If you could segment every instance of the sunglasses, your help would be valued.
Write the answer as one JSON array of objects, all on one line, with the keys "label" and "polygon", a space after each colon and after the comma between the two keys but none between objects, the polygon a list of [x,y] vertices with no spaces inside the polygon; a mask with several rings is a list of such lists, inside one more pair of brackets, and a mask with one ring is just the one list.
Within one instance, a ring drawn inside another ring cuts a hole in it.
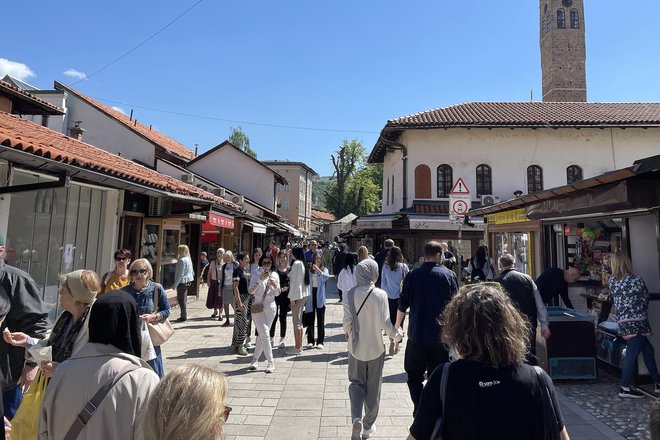
[{"label": "sunglasses", "polygon": [[148,271],[145,269],[133,269],[135,270],[130,270],[130,272],[129,272],[131,276],[140,275],[146,275]]},{"label": "sunglasses", "polygon": [[115,257],[115,261],[126,261],[127,259],[127,257]]},{"label": "sunglasses", "polygon": [[232,410],[232,407],[228,406],[226,406],[224,411],[223,413],[223,417],[225,422],[227,421]]},{"label": "sunglasses", "polygon": [[263,261],[262,264],[262,265],[266,266],[264,265],[272,265],[272,262],[270,261]]}]

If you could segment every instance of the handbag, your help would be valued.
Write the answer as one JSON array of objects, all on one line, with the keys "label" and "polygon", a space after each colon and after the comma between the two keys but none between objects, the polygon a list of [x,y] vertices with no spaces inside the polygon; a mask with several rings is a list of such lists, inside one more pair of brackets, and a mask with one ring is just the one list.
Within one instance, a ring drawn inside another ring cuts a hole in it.
[{"label": "handbag", "polygon": [[[159,321],[147,323],[149,333],[152,342],[154,346],[159,346],[166,342],[174,333],[174,329],[168,318],[165,318]],[[161,286],[157,286],[154,292],[154,313],[158,312],[158,292]]]},{"label": "handbag", "polygon": [[155,359],[157,357],[151,337],[148,326],[146,322],[142,321],[141,328],[141,356],[140,356],[143,360],[148,361]]},{"label": "handbag", "polygon": [[538,366],[533,366],[536,376],[537,382],[541,397],[542,410],[543,416],[543,435],[542,440],[559,440],[560,438],[559,424],[550,392],[550,387],[542,368]]},{"label": "handbag", "polygon": [[32,440],[37,438],[39,433],[39,427],[40,413],[43,399],[45,395],[48,379],[39,369],[33,382],[28,391],[23,395],[23,399],[14,418],[11,422],[12,427],[11,438],[21,440]]},{"label": "handbag", "polygon": [[257,314],[262,313],[264,309],[264,305],[263,303],[265,300],[268,290],[268,286],[266,286],[266,287],[263,294],[261,303],[252,303],[251,308],[251,314]]}]

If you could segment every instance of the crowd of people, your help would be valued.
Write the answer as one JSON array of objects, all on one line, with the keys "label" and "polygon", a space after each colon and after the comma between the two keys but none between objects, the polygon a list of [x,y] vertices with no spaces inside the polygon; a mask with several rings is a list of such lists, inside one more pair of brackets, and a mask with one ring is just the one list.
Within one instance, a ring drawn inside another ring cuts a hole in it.
[{"label": "crowd of people", "polygon": [[[536,280],[516,270],[514,256],[504,252],[497,260],[497,269],[485,246],[480,247],[466,268],[471,282],[460,289],[455,257],[444,242],[426,242],[422,263],[411,269],[393,240],[385,240],[383,249],[374,256],[362,245],[354,252],[345,245],[331,246],[313,241],[304,246],[278,246],[272,241],[266,250],[255,248],[251,254],[218,249],[213,260],[206,260],[198,271],[208,286],[206,305],[221,327],[232,327],[232,345],[237,355],[248,356],[253,351],[248,371],[259,371],[262,358],[266,361],[265,373],[276,372],[273,350],[284,349],[289,311],[295,343],[285,351],[288,356],[301,356],[305,350],[324,349],[329,280],[335,278],[343,311],[342,329],[347,343],[349,393],[353,440],[375,436],[386,355],[396,356],[404,335],[407,339],[403,361],[414,417],[408,439],[569,438],[550,377],[536,365],[535,348],[538,325],[543,339],[551,338],[545,302],[553,296],[562,296],[568,284],[576,280],[576,269],[548,269]],[[46,338],[48,312],[35,283],[29,275],[2,262],[3,246],[0,236],[0,322],[4,329],[0,349],[1,394],[5,428],[0,437],[55,439],[95,438],[220,439],[231,408],[227,406],[228,386],[223,373],[190,364],[165,374],[161,346],[171,334],[169,301],[163,286],[153,280],[153,268],[147,259],[131,260],[131,252],[123,248],[114,253],[115,268],[99,277],[93,270],[77,270],[61,276],[59,294],[60,315]],[[609,283],[623,337],[628,341],[619,397],[642,397],[632,385],[635,361],[640,353],[660,394],[660,378],[649,339],[648,292],[642,278],[633,273],[629,257],[621,251],[612,254],[612,276]],[[187,246],[179,247],[175,283],[180,315],[176,322],[187,325],[187,291],[197,276]],[[274,337],[279,322],[279,341]],[[473,423],[476,413],[482,422]]]}]

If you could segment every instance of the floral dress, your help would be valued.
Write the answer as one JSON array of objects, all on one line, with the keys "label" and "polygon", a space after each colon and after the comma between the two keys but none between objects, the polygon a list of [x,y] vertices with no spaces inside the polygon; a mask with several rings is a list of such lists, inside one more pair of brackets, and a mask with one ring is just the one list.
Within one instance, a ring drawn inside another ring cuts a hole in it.
[{"label": "floral dress", "polygon": [[618,280],[613,277],[610,278],[609,287],[611,295],[616,311],[617,322],[619,326],[619,333],[627,340],[632,338],[640,334],[649,337],[652,333],[648,318],[648,311],[649,295],[648,290],[642,278],[638,275],[630,275]]}]

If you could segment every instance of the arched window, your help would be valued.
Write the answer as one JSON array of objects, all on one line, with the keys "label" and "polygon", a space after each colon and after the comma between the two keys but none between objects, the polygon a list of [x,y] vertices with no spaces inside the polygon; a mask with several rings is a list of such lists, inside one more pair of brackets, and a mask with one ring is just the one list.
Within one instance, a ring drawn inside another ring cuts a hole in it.
[{"label": "arched window", "polygon": [[485,164],[482,164],[476,167],[476,196],[480,197],[483,195],[487,195],[492,194],[492,174],[491,167]]},{"label": "arched window", "polygon": [[572,165],[568,167],[567,168],[566,170],[567,174],[567,184],[571,184],[575,182],[581,181],[583,178],[583,172],[581,167],[577,165]]},{"label": "arched window", "polygon": [[551,16],[549,13],[546,17],[546,33],[549,33],[551,29]]},{"label": "arched window", "polygon": [[430,169],[426,164],[421,164],[416,167],[414,172],[415,178],[415,198],[422,199],[431,199],[431,174]]},{"label": "arched window", "polygon": [[543,17],[541,20],[541,37],[544,37],[546,35],[545,20]]},{"label": "arched window", "polygon": [[453,184],[453,171],[452,167],[446,164],[443,164],[437,167],[437,198],[448,198]]},{"label": "arched window", "polygon": [[565,13],[564,9],[558,9],[557,12],[557,27],[560,28],[565,28]]},{"label": "arched window", "polygon": [[527,174],[528,194],[532,194],[543,190],[543,175],[542,168],[536,165],[532,165],[527,168]]},{"label": "arched window", "polygon": [[571,9],[570,13],[571,23],[571,28],[576,29],[580,28],[579,23],[579,14],[577,9]]}]

